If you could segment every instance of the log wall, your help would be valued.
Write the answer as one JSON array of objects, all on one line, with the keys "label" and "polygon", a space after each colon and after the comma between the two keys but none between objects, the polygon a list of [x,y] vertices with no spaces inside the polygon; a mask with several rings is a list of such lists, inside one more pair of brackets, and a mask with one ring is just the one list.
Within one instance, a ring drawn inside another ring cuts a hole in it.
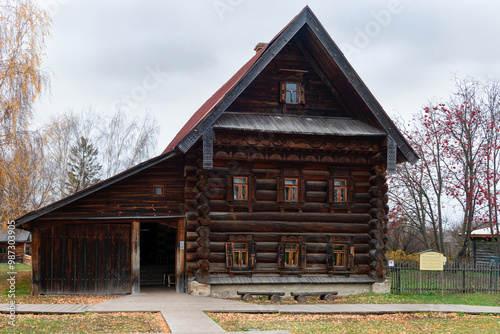
[{"label": "log wall", "polygon": [[[296,274],[300,275],[317,274],[368,275],[373,271],[370,242],[373,238],[369,235],[372,230],[370,226],[372,205],[370,203],[371,175],[369,166],[343,166],[339,168],[350,170],[354,189],[353,202],[350,208],[336,209],[332,211],[328,199],[328,181],[331,176],[328,164],[313,163],[301,165],[302,176],[305,181],[305,201],[300,209],[286,209],[282,212],[278,199],[277,180],[281,173],[280,167],[289,166],[289,162],[280,163],[268,161],[236,162],[216,158],[213,170],[208,171],[209,199],[209,214],[210,226],[206,226],[204,242],[209,244],[209,253],[203,265],[208,266],[211,275],[219,276],[244,274],[279,275]],[[185,203],[187,220],[186,264],[188,276],[194,277],[200,265],[200,227],[199,192],[197,188],[200,172],[196,154],[187,154],[185,167],[186,185]],[[235,164],[251,165],[251,173],[255,178],[255,202],[250,206],[232,207],[227,200],[227,177]],[[231,236],[250,235],[256,244],[256,267],[240,273],[232,272],[226,267],[225,246]],[[301,269],[285,270],[278,268],[278,246],[283,237],[301,237],[307,248],[306,267]],[[327,266],[327,244],[332,236],[351,241],[355,252],[354,266],[347,271],[333,272]]]}]

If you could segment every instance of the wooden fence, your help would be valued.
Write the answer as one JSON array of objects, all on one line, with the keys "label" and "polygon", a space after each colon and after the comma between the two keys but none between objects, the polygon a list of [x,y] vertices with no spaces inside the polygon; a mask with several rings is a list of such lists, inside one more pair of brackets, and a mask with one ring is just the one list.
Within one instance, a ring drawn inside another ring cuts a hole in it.
[{"label": "wooden fence", "polygon": [[407,292],[416,293],[430,291],[449,293],[500,293],[500,269],[498,265],[487,263],[455,262],[450,262],[446,263],[442,272],[438,271],[420,271],[418,262],[403,261],[405,262],[396,262],[394,266],[388,267],[388,276],[392,278],[391,292],[395,294],[399,294]]}]

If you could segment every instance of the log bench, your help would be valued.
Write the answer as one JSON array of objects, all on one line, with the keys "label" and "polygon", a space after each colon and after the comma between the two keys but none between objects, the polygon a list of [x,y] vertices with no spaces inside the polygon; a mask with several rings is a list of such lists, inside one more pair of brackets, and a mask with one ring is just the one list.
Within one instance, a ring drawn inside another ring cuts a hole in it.
[{"label": "log bench", "polygon": [[268,299],[272,301],[277,303],[281,301],[281,297],[285,295],[285,293],[283,292],[253,292],[237,291],[237,294],[241,296],[243,300],[253,300],[254,296],[262,296],[260,295],[268,296]]},{"label": "log bench", "polygon": [[294,297],[295,300],[299,302],[305,302],[307,301],[309,296],[320,296],[320,300],[332,301],[338,293],[337,291],[329,291],[327,292],[308,292],[290,293],[290,295]]}]

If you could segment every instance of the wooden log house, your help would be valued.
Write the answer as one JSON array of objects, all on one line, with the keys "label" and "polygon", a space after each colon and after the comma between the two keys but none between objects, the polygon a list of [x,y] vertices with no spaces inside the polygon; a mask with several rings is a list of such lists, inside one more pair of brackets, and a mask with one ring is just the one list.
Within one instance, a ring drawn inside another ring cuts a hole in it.
[{"label": "wooden log house", "polygon": [[396,163],[417,161],[418,157],[356,73],[310,9],[306,6],[269,44],[259,43],[252,58],[193,115],[161,155],[41,209],[18,218],[16,223],[33,232],[32,260],[33,264],[32,290],[34,294],[75,293],[108,294],[139,292],[149,273],[155,267],[175,277],[177,291],[235,297],[237,290],[293,292],[298,289],[317,291],[338,290],[340,294],[368,291],[385,279],[388,204],[386,171],[394,171]]}]

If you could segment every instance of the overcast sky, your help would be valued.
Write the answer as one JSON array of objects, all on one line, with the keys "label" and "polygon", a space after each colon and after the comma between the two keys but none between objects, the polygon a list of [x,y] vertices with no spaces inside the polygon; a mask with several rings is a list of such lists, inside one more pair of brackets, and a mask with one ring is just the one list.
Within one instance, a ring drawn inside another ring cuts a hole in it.
[{"label": "overcast sky", "polygon": [[268,42],[297,14],[308,4],[348,60],[389,115],[400,115],[406,120],[434,97],[447,97],[454,84],[454,77],[500,78],[500,2],[491,0],[462,1],[456,0],[323,1],[277,0],[197,0],[181,1],[159,0],[119,0],[114,1],[78,0],[39,0],[53,16],[52,36],[47,43],[45,69],[53,73],[51,95],[42,99],[37,106],[37,120],[43,123],[51,114],[60,114],[71,108],[77,112],[90,107],[104,114],[111,114],[117,104],[132,114],[143,115],[147,109],[155,116],[160,127],[157,154],[161,152],[193,113],[254,54],[253,48],[259,42]]}]

